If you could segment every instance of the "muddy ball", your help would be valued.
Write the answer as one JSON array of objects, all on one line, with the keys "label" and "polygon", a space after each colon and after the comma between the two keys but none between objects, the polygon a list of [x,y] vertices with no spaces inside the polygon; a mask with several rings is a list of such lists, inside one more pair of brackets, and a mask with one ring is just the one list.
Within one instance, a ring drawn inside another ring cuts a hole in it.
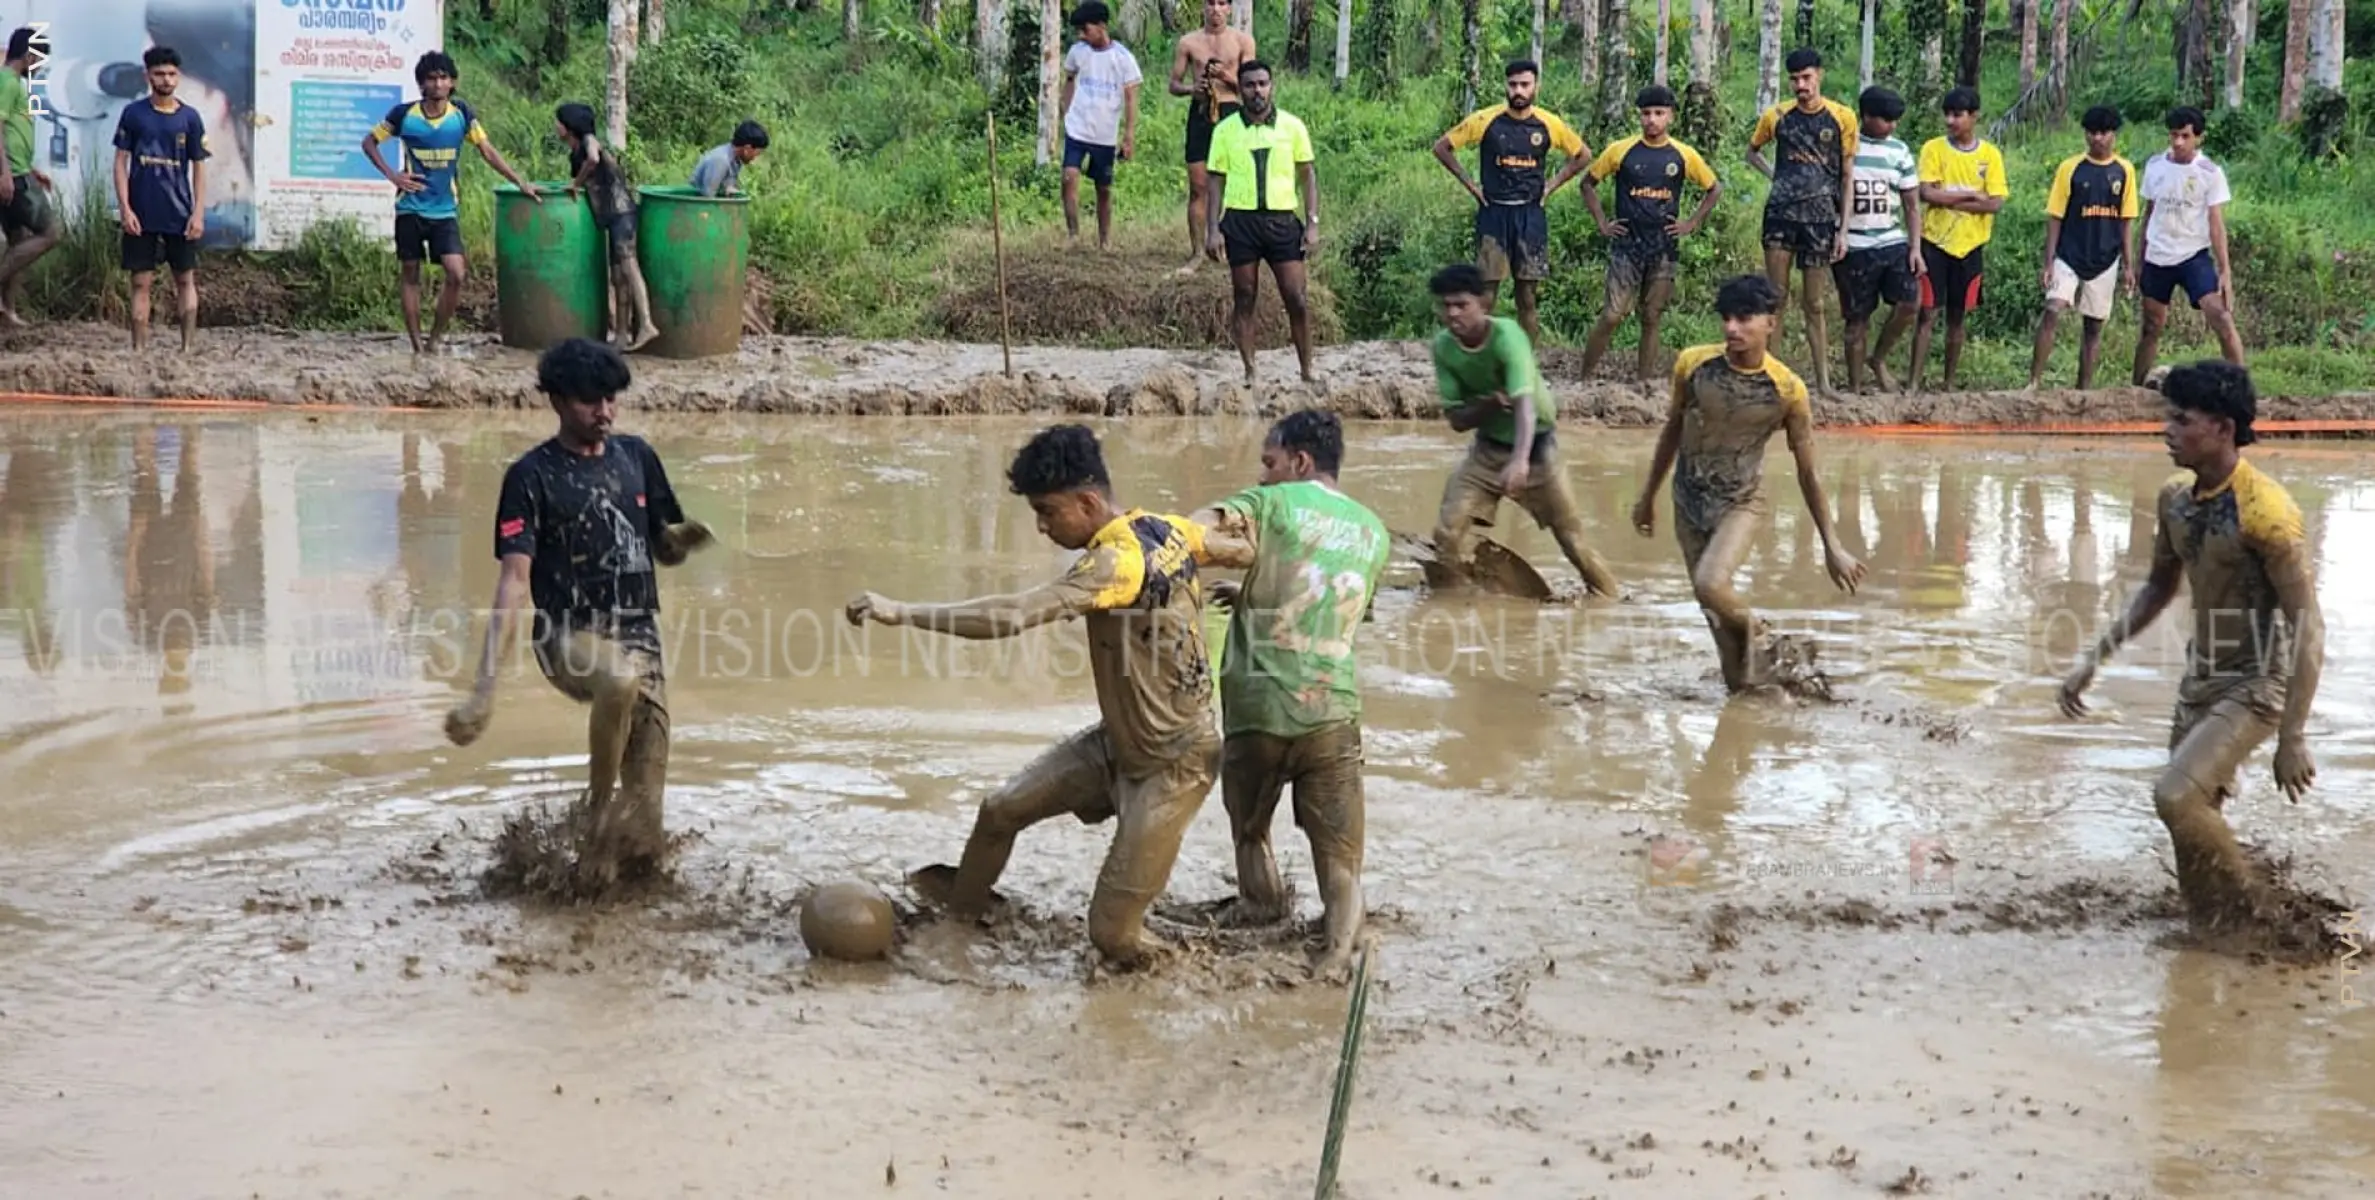
[{"label": "muddy ball", "polygon": [[876,887],[860,881],[842,881],[815,888],[802,903],[799,922],[802,939],[813,956],[851,961],[869,961],[885,957],[891,948],[895,930],[895,914],[890,900]]}]

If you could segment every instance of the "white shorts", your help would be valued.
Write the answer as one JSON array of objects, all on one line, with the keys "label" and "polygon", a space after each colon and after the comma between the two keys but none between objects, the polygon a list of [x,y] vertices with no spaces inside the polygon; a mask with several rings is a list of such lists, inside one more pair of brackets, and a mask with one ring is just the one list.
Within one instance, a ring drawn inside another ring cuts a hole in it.
[{"label": "white shorts", "polygon": [[2122,269],[2117,261],[2090,280],[2081,281],[2071,266],[2057,256],[2053,261],[2051,284],[2046,293],[2048,301],[2075,308],[2083,318],[2106,321],[2111,314]]}]

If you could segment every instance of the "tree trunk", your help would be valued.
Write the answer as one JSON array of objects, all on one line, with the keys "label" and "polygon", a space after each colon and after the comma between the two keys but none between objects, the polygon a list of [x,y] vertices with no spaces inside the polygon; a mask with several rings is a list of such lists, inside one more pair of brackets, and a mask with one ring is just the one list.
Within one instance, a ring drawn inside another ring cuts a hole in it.
[{"label": "tree trunk", "polygon": [[1299,73],[1308,73],[1311,61],[1311,39],[1315,0],[1290,0],[1289,25],[1284,58],[1286,69]]},{"label": "tree trunk", "polygon": [[1601,20],[1603,51],[1601,83],[1601,111],[1603,124],[1609,129],[1620,129],[1629,123],[1633,112],[1632,97],[1628,92],[1631,78],[1630,29],[1630,0],[1606,0]]},{"label": "tree trunk", "polygon": [[661,41],[665,32],[665,0],[645,0],[645,9],[641,43],[646,46],[657,46]]},{"label": "tree trunk", "polygon": [[1756,104],[1759,114],[1769,109],[1777,102],[1780,91],[1782,58],[1781,49],[1782,12],[1781,0],[1762,0],[1760,14],[1759,45],[1759,80]]},{"label": "tree trunk", "polygon": [[1798,0],[1796,12],[1797,17],[1794,44],[1798,46],[1813,47],[1815,40],[1815,0]]},{"label": "tree trunk", "polygon": [[2252,0],[2229,0],[2229,21],[2226,52],[2226,74],[2224,104],[2228,109],[2241,109],[2245,102],[2245,56],[2254,36],[2254,14]]},{"label": "tree trunk", "polygon": [[1655,33],[1652,81],[1659,86],[1669,86],[1670,28],[1672,19],[1671,0],[1657,0],[1656,11],[1657,24]]},{"label": "tree trunk", "polygon": [[1875,68],[1877,10],[1877,0],[1864,0],[1862,7],[1859,70],[1859,89],[1869,89],[1873,84]]},{"label": "tree trunk", "polygon": [[2288,7],[2278,114],[2280,122],[2290,123],[2298,119],[2301,105],[2301,96],[2307,73],[2309,28],[2315,0],[2290,0]]},{"label": "tree trunk", "polygon": [[608,18],[608,67],[606,97],[606,122],[603,137],[607,147],[616,152],[625,146],[628,127],[628,75],[636,54],[638,16],[636,0],[610,0]]},{"label": "tree trunk", "polygon": [[863,0],[843,0],[842,13],[842,31],[845,44],[854,47],[860,42],[862,35]]},{"label": "tree trunk", "polygon": [[1963,18],[1960,39],[1956,80],[1959,85],[1976,87],[1979,81],[1985,17],[1987,6],[1986,0],[1963,0]]},{"label": "tree trunk", "polygon": [[1348,79],[1351,50],[1352,16],[1352,0],[1338,0],[1335,48],[1334,77],[1336,87],[1341,88]]},{"label": "tree trunk", "polygon": [[2345,53],[2345,13],[2343,0],[2313,0],[2308,26],[2309,44],[2307,82],[2311,85],[2338,92],[2342,88]]},{"label": "tree trunk", "polygon": [[2215,94],[2210,43],[2211,17],[2208,0],[2188,0],[2185,10],[2177,22],[2174,34],[2174,46],[2180,99],[2207,101]]},{"label": "tree trunk", "polygon": [[984,90],[995,97],[1003,83],[1005,62],[1009,49],[1009,38],[1007,0],[975,0],[976,13],[975,34],[976,71]]},{"label": "tree trunk", "polygon": [[1546,0],[1532,0],[1532,34],[1530,59],[1539,66],[1542,60],[1546,20]]},{"label": "tree trunk", "polygon": [[1251,34],[1253,28],[1254,14],[1252,0],[1233,0],[1230,24],[1231,28]]},{"label": "tree trunk", "polygon": [[1603,0],[1574,0],[1575,24],[1580,49],[1579,60],[1579,78],[1582,97],[1588,98],[1596,94],[1601,75],[1600,66],[1601,49],[1599,31]]},{"label": "tree trunk", "polygon": [[1035,163],[1043,168],[1059,158],[1060,140],[1061,32],[1063,19],[1058,0],[1041,0],[1039,20],[1040,56],[1038,88],[1038,121]]},{"label": "tree trunk", "polygon": [[1461,30],[1463,94],[1462,111],[1472,111],[1476,109],[1482,85],[1481,70],[1482,37],[1481,22],[1481,0],[1461,0],[1462,17]]},{"label": "tree trunk", "polygon": [[2071,86],[2070,34],[2075,0],[2055,0],[2051,55],[2051,69],[2053,77],[2053,100],[2052,111],[2056,118],[2066,117]]},{"label": "tree trunk", "polygon": [[1691,78],[1693,83],[1715,84],[1717,43],[1716,0],[1692,0],[1693,28],[1689,50],[1691,58]]},{"label": "tree trunk", "polygon": [[2035,85],[2037,74],[2039,36],[2037,4],[2032,3],[2018,4],[2019,56],[2019,87],[2024,95]]},{"label": "tree trunk", "polygon": [[540,85],[547,70],[556,69],[568,59],[573,6],[570,0],[545,0],[547,22],[541,45],[541,57],[532,67]]}]

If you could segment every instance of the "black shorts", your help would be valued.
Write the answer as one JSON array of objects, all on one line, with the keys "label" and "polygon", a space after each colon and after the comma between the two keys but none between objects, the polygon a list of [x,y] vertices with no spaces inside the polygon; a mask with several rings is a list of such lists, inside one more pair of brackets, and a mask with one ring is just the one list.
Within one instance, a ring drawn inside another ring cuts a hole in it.
[{"label": "black shorts", "polygon": [[1219,117],[1215,120],[1208,120],[1206,104],[1201,100],[1191,99],[1185,138],[1185,162],[1189,165],[1201,165],[1207,161],[1213,132],[1218,123],[1237,113],[1241,107],[1235,103],[1224,103],[1218,106]]},{"label": "black shorts", "polygon": [[1278,264],[1304,261],[1305,253],[1303,243],[1304,227],[1300,218],[1291,212],[1275,211],[1230,210],[1223,215],[1220,227],[1224,240],[1228,265],[1238,267],[1259,262]]},{"label": "black shorts", "polygon": [[1831,256],[1840,232],[1836,222],[1814,223],[1804,222],[1777,217],[1768,212],[1764,217],[1762,229],[1762,244],[1769,249],[1778,248],[1794,252],[1796,267],[1807,269],[1831,265]]},{"label": "black shorts", "polygon": [[1494,283],[1509,277],[1522,281],[1539,281],[1548,277],[1548,237],[1546,212],[1542,205],[1516,205],[1486,204],[1479,207],[1474,222],[1476,264],[1487,282]]},{"label": "black shorts", "polygon": [[198,244],[182,235],[146,232],[139,235],[123,233],[120,244],[121,264],[124,270],[133,274],[153,273],[161,265],[168,265],[175,274],[185,274],[194,270],[198,261]]},{"label": "black shorts", "polygon": [[1638,245],[1620,241],[1612,244],[1605,278],[1604,305],[1609,312],[1629,313],[1648,285],[1663,281],[1669,282],[1674,278],[1677,264],[1671,252],[1671,244]]},{"label": "black shorts", "polygon": [[399,262],[420,262],[426,257],[440,258],[463,256],[464,250],[457,218],[432,218],[413,213],[398,213],[395,222],[395,241]]},{"label": "black shorts", "polygon": [[1066,135],[1064,140],[1062,167],[1067,171],[1078,168],[1083,175],[1101,186],[1110,186],[1114,177],[1114,168],[1118,147],[1113,145],[1099,145],[1085,142]]},{"label": "black shorts", "polygon": [[1942,308],[1951,313],[1964,313],[1979,306],[1983,271],[1984,246],[1976,247],[1965,257],[1958,258],[1948,254],[1935,244],[1925,240],[1922,245],[1926,273],[1921,280],[1921,301],[1924,310]]},{"label": "black shorts", "polygon": [[607,234],[609,262],[613,268],[635,263],[637,250],[637,214],[630,211],[615,214],[600,221]]},{"label": "black shorts", "polygon": [[1849,250],[1847,257],[1832,267],[1833,279],[1839,295],[1843,319],[1850,324],[1866,322],[1883,304],[1893,306],[1916,301],[1920,295],[1920,288],[1909,258],[1910,247],[1903,241],[1883,246]]},{"label": "black shorts", "polygon": [[21,236],[44,236],[56,230],[56,216],[47,189],[39,186],[28,172],[13,176],[14,191],[10,202],[0,206],[0,233],[12,239]]}]

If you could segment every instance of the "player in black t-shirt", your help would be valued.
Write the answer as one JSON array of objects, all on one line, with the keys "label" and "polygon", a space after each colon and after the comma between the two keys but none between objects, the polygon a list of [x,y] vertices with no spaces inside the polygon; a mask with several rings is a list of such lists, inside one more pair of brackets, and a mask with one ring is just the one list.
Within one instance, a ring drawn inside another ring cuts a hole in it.
[{"label": "player in black t-shirt", "polygon": [[[1598,229],[1611,240],[1603,312],[1589,336],[1580,375],[1588,378],[1607,348],[1614,331],[1639,302],[1642,316],[1636,376],[1645,383],[1657,383],[1655,364],[1660,316],[1671,295],[1678,251],[1677,240],[1701,228],[1721,196],[1721,183],[1694,148],[1666,136],[1676,111],[1676,97],[1668,87],[1654,85],[1642,90],[1635,100],[1643,133],[1614,142],[1590,165],[1582,197]],[[1689,221],[1679,221],[1679,197],[1685,181],[1704,190],[1701,202]],[[1602,209],[1598,185],[1612,176],[1617,182],[1614,221]]]},{"label": "player in black t-shirt", "polygon": [[2059,315],[2070,307],[2078,308],[2083,322],[2078,390],[2091,389],[2099,356],[2101,334],[2123,278],[2129,291],[2136,287],[2138,268],[2132,241],[2140,202],[2137,169],[2115,150],[2121,115],[2115,107],[2095,106],[2081,118],[2088,150],[2063,161],[2054,177],[2046,203],[2047,233],[2041,282],[2047,301],[2036,337],[2027,391],[2038,389],[2054,344]]},{"label": "player in black t-shirt", "polygon": [[620,351],[589,339],[572,338],[548,350],[539,361],[538,382],[559,417],[558,434],[517,459],[505,473],[496,515],[495,546],[501,569],[473,694],[447,716],[446,733],[456,745],[468,745],[483,733],[492,711],[496,664],[503,658],[519,607],[532,604],[532,647],[549,683],[573,699],[591,704],[589,787],[570,824],[578,841],[576,886],[589,892],[656,870],[665,847],[662,802],[669,734],[657,616],[656,564],[674,566],[714,538],[707,526],[686,520],[656,452],[640,438],[611,432],[617,397],[632,380]]},{"label": "player in black t-shirt", "polygon": [[[1540,343],[1536,312],[1536,289],[1549,273],[1547,198],[1584,169],[1589,160],[1589,146],[1564,120],[1534,104],[1540,73],[1536,62],[1518,59],[1505,67],[1505,102],[1471,114],[1435,142],[1433,154],[1479,204],[1474,223],[1476,265],[1496,294],[1501,279],[1512,277],[1519,322],[1532,342]],[[1478,148],[1479,178],[1472,181],[1456,159],[1458,149]],[[1567,157],[1561,172],[1546,183],[1546,163],[1552,150]]]}]

